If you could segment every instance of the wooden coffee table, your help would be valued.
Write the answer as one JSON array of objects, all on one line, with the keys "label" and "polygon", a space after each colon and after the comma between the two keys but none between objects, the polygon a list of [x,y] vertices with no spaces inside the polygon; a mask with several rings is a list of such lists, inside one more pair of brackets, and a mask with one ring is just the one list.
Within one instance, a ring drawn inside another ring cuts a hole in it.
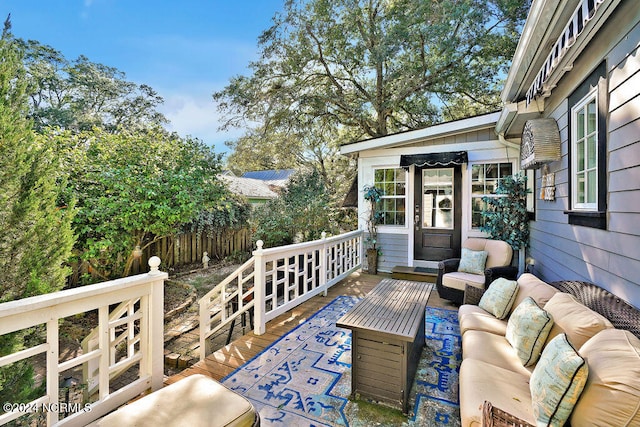
[{"label": "wooden coffee table", "polygon": [[425,310],[432,287],[429,283],[400,280],[384,279],[346,314],[336,322],[337,326],[352,330],[352,396],[360,395],[398,407],[408,414],[408,399],[420,356],[425,343]]}]

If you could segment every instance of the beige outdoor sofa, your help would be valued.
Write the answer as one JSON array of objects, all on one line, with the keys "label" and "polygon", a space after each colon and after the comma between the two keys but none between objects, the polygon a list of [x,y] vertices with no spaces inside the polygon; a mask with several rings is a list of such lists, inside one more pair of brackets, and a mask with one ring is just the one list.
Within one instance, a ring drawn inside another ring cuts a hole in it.
[{"label": "beige outdoor sofa", "polygon": [[[542,349],[543,356],[553,338],[564,332],[553,344],[566,340],[584,360],[588,373],[586,384],[570,409],[568,422],[573,426],[640,426],[640,318],[640,312],[614,295],[590,283],[565,281],[547,284],[528,272],[518,278],[512,307],[504,320],[500,320],[475,304],[481,295],[472,289],[464,301],[475,303],[462,305],[458,313],[462,336],[463,358],[459,374],[460,392],[460,406],[462,426],[541,425],[534,414],[531,383],[538,384],[532,379],[538,365],[549,366],[541,359],[526,368],[519,354],[506,338],[509,321],[517,307],[529,296],[553,319],[552,327]],[[513,338],[515,318],[510,325],[510,333]],[[547,390],[543,390],[543,398],[547,400]],[[535,376],[540,377],[541,366]]]}]

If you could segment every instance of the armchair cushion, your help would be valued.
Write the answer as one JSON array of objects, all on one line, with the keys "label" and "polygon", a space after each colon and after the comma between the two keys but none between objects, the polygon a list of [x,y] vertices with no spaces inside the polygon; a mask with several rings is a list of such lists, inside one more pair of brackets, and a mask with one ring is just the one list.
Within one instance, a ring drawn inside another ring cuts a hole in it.
[{"label": "armchair cushion", "polygon": [[510,312],[518,290],[518,286],[516,281],[503,278],[499,278],[489,285],[488,289],[483,294],[479,302],[479,307],[494,315],[496,318],[501,320],[506,318]]},{"label": "armchair cushion", "polygon": [[442,284],[446,287],[456,289],[464,292],[465,288],[467,284],[484,289],[485,281],[485,275],[480,275],[462,272],[452,272],[445,274],[442,278]]},{"label": "armchair cushion", "polygon": [[462,248],[460,262],[458,268],[458,272],[464,272],[474,274],[484,274],[485,266],[488,253],[485,251],[476,251],[466,248]]},{"label": "armchair cushion", "polygon": [[553,318],[544,310],[540,308],[532,298],[528,297],[513,311],[507,323],[506,338],[516,351],[522,363],[526,367],[535,364],[540,356],[544,344],[553,324]]},{"label": "armchair cushion", "polygon": [[585,361],[570,344],[565,334],[560,334],[551,341],[545,348],[541,357],[530,378],[530,385],[534,416],[536,417],[538,425],[548,426],[555,425],[562,426],[567,421],[583,390],[587,381],[588,373],[588,367]]}]

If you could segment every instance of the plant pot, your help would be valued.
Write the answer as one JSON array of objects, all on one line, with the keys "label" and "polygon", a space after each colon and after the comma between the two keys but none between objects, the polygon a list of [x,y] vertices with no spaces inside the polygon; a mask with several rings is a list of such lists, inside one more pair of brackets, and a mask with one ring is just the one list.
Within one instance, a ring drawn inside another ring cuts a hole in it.
[{"label": "plant pot", "polygon": [[366,253],[368,266],[368,270],[367,270],[369,274],[377,274],[378,254],[378,253],[377,249],[367,249]]}]

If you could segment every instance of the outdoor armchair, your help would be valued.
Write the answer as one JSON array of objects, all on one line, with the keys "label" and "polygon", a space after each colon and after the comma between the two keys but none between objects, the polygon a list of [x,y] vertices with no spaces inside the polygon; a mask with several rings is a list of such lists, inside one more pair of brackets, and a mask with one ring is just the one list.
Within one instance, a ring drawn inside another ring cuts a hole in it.
[{"label": "outdoor armchair", "polygon": [[[509,244],[503,241],[481,238],[469,238],[462,245],[462,258],[454,258],[440,261],[436,286],[440,297],[451,301],[458,305],[462,305],[466,286],[468,285],[484,289],[496,279],[502,277],[515,280],[517,276],[517,267],[510,266],[513,254],[513,250]],[[469,259],[476,261],[473,268],[469,268]]]}]

